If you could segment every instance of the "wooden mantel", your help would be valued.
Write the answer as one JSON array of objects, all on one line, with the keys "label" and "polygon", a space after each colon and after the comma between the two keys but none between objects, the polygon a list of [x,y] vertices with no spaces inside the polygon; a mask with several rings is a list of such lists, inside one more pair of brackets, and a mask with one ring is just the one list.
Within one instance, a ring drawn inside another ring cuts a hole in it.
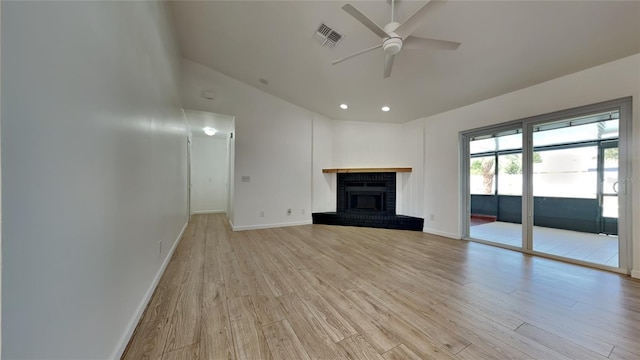
[{"label": "wooden mantel", "polygon": [[394,168],[327,168],[322,170],[323,173],[363,173],[384,172],[412,172],[412,167],[396,167]]}]

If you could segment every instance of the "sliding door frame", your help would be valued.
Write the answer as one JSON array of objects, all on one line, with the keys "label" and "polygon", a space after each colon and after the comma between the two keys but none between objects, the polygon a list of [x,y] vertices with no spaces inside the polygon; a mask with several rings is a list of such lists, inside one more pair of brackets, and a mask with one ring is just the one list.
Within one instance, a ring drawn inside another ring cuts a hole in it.
[{"label": "sliding door frame", "polygon": [[[524,123],[520,120],[516,120],[501,124],[479,128],[469,131],[459,133],[461,148],[461,177],[460,181],[461,187],[461,208],[466,216],[463,215],[461,219],[461,229],[462,238],[466,240],[472,240],[484,243],[485,241],[478,239],[474,239],[470,237],[470,222],[471,200],[469,176],[470,160],[470,152],[469,143],[471,138],[479,136],[516,130],[519,129],[522,136],[523,147],[524,146],[525,138],[523,133],[524,129],[523,127]],[[521,248],[508,245],[500,244],[502,246],[511,249],[521,250]],[[494,165],[496,174],[498,170],[498,163],[496,160]],[[523,196],[523,211],[526,202]],[[486,243],[494,245],[494,243],[486,241]],[[524,163],[524,154],[523,156],[523,165]],[[522,225],[524,230],[524,222]],[[523,182],[526,180],[523,177]]]},{"label": "sliding door frame", "polygon": [[[617,99],[512,121],[495,125],[459,132],[459,139],[461,147],[460,158],[461,232],[463,239],[490,244],[494,246],[503,247],[527,253],[592,267],[629,274],[632,266],[632,197],[632,172],[631,163],[632,145],[631,141],[632,131],[632,97]],[[533,250],[533,144],[532,140],[534,126],[545,123],[588,115],[608,111],[619,111],[619,190],[618,201],[619,207],[618,230],[619,252],[619,268],[548,254]],[[522,204],[522,248],[470,238],[470,217],[471,203],[469,177],[470,157],[469,141],[472,137],[514,129],[518,127],[522,129],[522,153],[523,175]]]}]

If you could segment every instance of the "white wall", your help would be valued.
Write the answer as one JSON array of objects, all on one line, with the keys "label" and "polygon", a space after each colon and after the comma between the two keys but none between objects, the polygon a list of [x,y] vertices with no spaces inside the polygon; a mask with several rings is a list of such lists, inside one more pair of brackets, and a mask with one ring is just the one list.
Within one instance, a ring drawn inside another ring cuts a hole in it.
[{"label": "white wall", "polygon": [[336,178],[335,174],[322,173],[322,169],[327,168],[333,168],[333,127],[334,121],[328,119],[322,116],[318,115],[313,117],[313,148],[312,159],[313,163],[312,172],[312,189],[313,193],[312,200],[312,212],[332,212],[336,211]]},{"label": "white wall", "polygon": [[376,123],[349,121],[335,121],[333,128],[333,160],[335,168],[354,167],[391,167],[410,166],[403,157],[404,150],[402,145],[398,141],[401,135],[403,125],[390,123]]},{"label": "white wall", "polygon": [[[461,131],[576,107],[629,96],[633,96],[633,149],[632,162],[634,191],[633,196],[633,213],[634,277],[640,277],[640,179],[640,110],[640,54],[629,57],[559,78],[491,99],[444,113],[424,118],[425,154],[424,204],[425,224],[425,231],[457,238],[461,236],[460,219],[460,175],[458,134]],[[429,214],[434,214],[435,221],[429,219]]]},{"label": "white wall", "polygon": [[423,208],[424,188],[424,145],[423,122],[418,120],[406,123],[401,126],[399,136],[397,140],[397,146],[402,149],[402,161],[413,168],[412,173],[398,173],[397,208],[397,212],[400,214],[424,218]]},{"label": "white wall", "polygon": [[352,121],[333,121],[333,167],[339,168],[352,167],[413,167],[413,173],[397,173],[397,194],[396,212],[399,214],[422,217],[422,205],[423,137],[422,132],[423,122],[415,121],[404,124],[356,122]]},{"label": "white wall", "polygon": [[[178,61],[164,4],[160,2],[2,2],[2,125],[3,259],[2,358],[106,359],[119,356],[144,307],[171,248],[186,222],[186,126],[177,93]],[[164,242],[160,255],[158,241]]]},{"label": "white wall", "polygon": [[[206,67],[185,59],[183,63],[182,97],[185,108],[227,114],[235,116],[235,151],[233,213],[231,220],[235,230],[265,227],[311,223],[311,210],[312,127],[313,113],[282,100]],[[210,90],[216,93],[216,100],[208,100],[202,97],[202,90]],[[250,176],[250,182],[241,182],[243,176]],[[287,209],[292,209],[292,214],[287,216]]]},{"label": "white wall", "polygon": [[226,212],[227,197],[228,162],[227,141],[225,138],[193,137],[191,150],[192,154],[192,175],[191,209],[193,213]]}]

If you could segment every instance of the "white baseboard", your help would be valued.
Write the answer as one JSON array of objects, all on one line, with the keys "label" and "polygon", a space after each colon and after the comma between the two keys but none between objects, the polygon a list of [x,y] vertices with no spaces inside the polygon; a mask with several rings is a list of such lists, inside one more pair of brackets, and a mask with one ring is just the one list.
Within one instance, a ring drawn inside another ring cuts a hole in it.
[{"label": "white baseboard", "polygon": [[459,240],[462,238],[459,234],[450,233],[448,232],[444,232],[437,230],[427,228],[423,228],[423,232],[431,234],[449,238]]},{"label": "white baseboard", "polygon": [[640,270],[632,270],[631,273],[631,277],[633,278],[640,279]]},{"label": "white baseboard", "polygon": [[140,303],[139,304],[132,318],[127,326],[125,333],[123,334],[111,356],[110,359],[115,360],[120,359],[124,352],[130,340],[132,335],[140,320],[166,268],[188,224],[189,223],[185,223],[176,240],[166,256],[161,266]]},{"label": "white baseboard", "polygon": [[268,224],[255,225],[243,226],[235,226],[231,224],[233,231],[253,230],[262,229],[272,228],[285,227],[294,226],[307,225],[312,224],[312,220],[304,220],[306,221],[292,222],[288,223]]},{"label": "white baseboard", "polygon": [[204,210],[202,211],[193,211],[192,214],[209,214],[222,213],[226,213],[226,210]]}]

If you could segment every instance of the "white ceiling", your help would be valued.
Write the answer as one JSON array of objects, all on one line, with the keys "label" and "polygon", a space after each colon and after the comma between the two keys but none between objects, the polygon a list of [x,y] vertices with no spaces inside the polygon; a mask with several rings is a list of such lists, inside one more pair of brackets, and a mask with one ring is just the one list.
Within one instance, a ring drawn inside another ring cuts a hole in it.
[{"label": "white ceiling", "polygon": [[206,127],[210,127],[216,129],[217,131],[211,138],[227,139],[232,129],[232,122],[234,118],[233,116],[193,110],[185,110],[185,113],[189,127],[194,137],[210,137],[204,133],[203,129]]},{"label": "white ceiling", "polygon": [[[183,56],[295,104],[333,119],[401,123],[460,107],[640,52],[640,1],[450,1],[432,12],[427,21],[413,35],[462,42],[457,51],[419,51],[404,49],[396,58],[392,75],[386,80],[382,76],[384,56],[381,49],[333,66],[332,61],[379,43],[379,38],[340,8],[348,1],[176,1],[172,6],[180,48]],[[381,27],[389,22],[390,6],[387,1],[349,1]],[[334,49],[322,47],[312,36],[321,21],[346,36]],[[425,1],[405,1],[396,3],[396,21],[403,22],[423,5]],[[342,101],[350,105],[348,111],[340,110],[338,106]],[[391,112],[380,112],[381,105],[390,105]],[[260,84],[260,79],[268,79],[269,85]]]}]

